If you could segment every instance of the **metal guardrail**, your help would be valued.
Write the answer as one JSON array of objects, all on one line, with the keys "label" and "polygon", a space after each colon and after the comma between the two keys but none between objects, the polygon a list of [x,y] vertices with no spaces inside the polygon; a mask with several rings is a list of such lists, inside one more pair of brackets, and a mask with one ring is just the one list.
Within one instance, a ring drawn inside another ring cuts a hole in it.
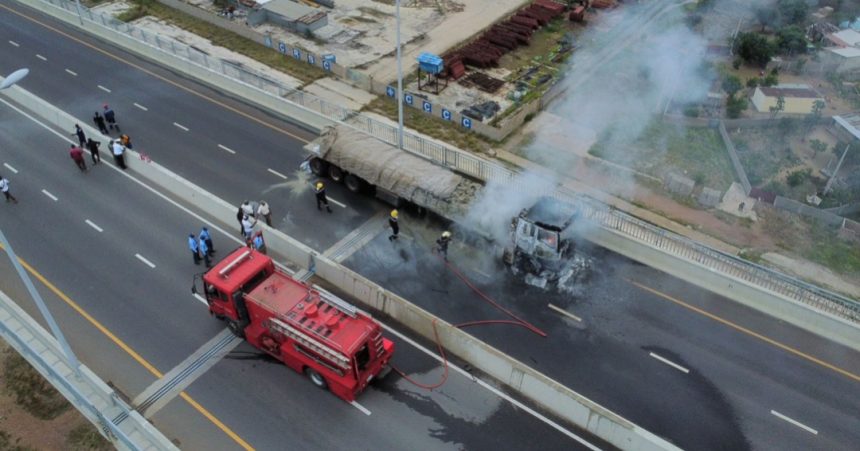
[{"label": "metal guardrail", "polygon": [[[588,218],[604,227],[649,243],[668,253],[706,266],[712,269],[785,296],[791,299],[854,322],[860,322],[860,302],[807,283],[795,278],[716,250],[613,209],[593,199],[559,188],[554,195],[560,200],[578,204]],[[297,104],[330,120],[343,123],[393,145],[397,144],[397,127],[384,123],[352,110],[331,103],[305,92],[285,86],[259,72],[240,67],[233,63],[212,57],[192,46],[145,31],[107,15],[94,13],[90,9],[82,8],[84,19],[124,34],[176,57],[207,68],[226,77],[255,87],[286,102]],[[516,185],[518,173],[496,163],[461,150],[446,146],[410,132],[404,131],[404,149],[427,159],[483,181],[493,181]],[[77,15],[76,4],[67,0],[41,0],[57,6]]]}]

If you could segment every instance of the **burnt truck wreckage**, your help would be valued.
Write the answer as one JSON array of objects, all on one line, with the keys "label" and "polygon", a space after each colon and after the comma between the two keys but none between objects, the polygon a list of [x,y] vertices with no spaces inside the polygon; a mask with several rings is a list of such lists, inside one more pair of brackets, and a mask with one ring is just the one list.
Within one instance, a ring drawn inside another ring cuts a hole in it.
[{"label": "burnt truck wreckage", "polygon": [[[484,186],[478,181],[386,143],[363,132],[344,125],[327,126],[319,137],[303,147],[309,154],[307,161],[310,171],[316,175],[344,183],[350,191],[368,193],[398,208],[411,208],[420,213],[430,212],[450,222],[465,217],[471,202],[480,197]],[[502,261],[508,265],[515,274],[524,273],[527,283],[542,288],[549,282],[558,282],[560,287],[566,283],[580,281],[589,262],[582,256],[574,258],[574,247],[571,227],[575,218],[575,206],[545,197],[513,219],[510,242],[503,244]],[[489,235],[460,225],[453,228],[456,234],[472,238],[487,245],[499,245]]]}]

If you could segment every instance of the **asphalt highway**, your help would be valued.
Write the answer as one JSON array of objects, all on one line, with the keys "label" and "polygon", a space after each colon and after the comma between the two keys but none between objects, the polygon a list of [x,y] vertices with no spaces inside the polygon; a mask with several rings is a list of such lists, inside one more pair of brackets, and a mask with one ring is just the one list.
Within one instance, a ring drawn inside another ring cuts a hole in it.
[{"label": "asphalt highway", "polygon": [[[192,275],[202,268],[193,264],[184,237],[202,227],[201,219],[184,206],[176,205],[105,161],[82,173],[64,152],[30,148],[34,141],[58,149],[69,145],[63,133],[47,129],[0,102],[0,162],[19,204],[4,204],[0,224],[19,256],[45,281],[39,286],[82,361],[132,399],[159,376],[186,358],[224,328],[189,291]],[[471,378],[452,370],[444,387],[429,393],[394,375],[382,380],[361,396],[359,409],[313,387],[305,378],[243,344],[193,383],[186,392],[190,400],[175,399],[152,418],[156,425],[185,449],[284,449],[284,443],[299,449],[345,449],[358,445],[376,449],[487,449],[501,444],[521,449],[534,444],[546,449],[580,448],[578,443],[537,416],[524,412],[501,392],[478,387]],[[435,361],[397,335],[397,364],[419,381],[434,382],[444,371]],[[34,318],[39,316],[7,261],[2,262],[2,289],[17,297]],[[222,234],[213,227],[216,249],[223,253],[237,246],[229,232]]]},{"label": "asphalt highway", "polygon": [[[574,294],[539,290],[511,277],[481,250],[456,242],[451,251],[452,261],[480,289],[528,321],[548,332],[547,339],[510,325],[474,326],[468,331],[657,434],[687,449],[850,449],[860,440],[860,357],[855,353],[666,275],[600,249],[582,249],[595,260],[593,276]],[[35,12],[16,6],[0,5],[0,42],[7,57],[0,60],[0,73],[28,66],[32,73],[21,85],[85,121],[106,101],[116,110],[124,132],[130,133],[137,149],[208,190],[237,205],[243,200],[265,198],[272,206],[278,228],[321,251],[388,208],[381,203],[353,195],[337,184],[329,184],[329,195],[338,202],[332,215],[316,211],[307,181],[295,171],[304,154],[300,147],[312,136],[302,129],[121,51],[105,43],[83,36]],[[452,322],[503,318],[427,251],[442,227],[431,221],[403,216],[404,239],[392,246],[379,226],[378,236],[346,261],[346,265]],[[28,141],[27,145],[69,160],[61,143],[48,147]],[[175,243],[178,260],[184,247]],[[165,236],[178,233],[170,226]],[[215,376],[210,371],[200,382]]]}]

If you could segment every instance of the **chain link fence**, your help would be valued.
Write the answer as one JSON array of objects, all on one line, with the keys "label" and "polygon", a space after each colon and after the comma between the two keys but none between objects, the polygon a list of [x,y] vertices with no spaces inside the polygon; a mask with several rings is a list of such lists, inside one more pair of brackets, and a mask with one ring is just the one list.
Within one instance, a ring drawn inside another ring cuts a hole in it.
[{"label": "chain link fence", "polygon": [[[559,199],[579,206],[585,217],[604,227],[645,242],[675,256],[696,262],[714,270],[745,281],[853,322],[860,322],[860,303],[786,275],[721,252],[645,222],[591,199],[559,187],[554,196]],[[398,145],[398,127],[331,103],[305,92],[284,85],[260,73],[214,57],[192,46],[148,32],[104,14],[95,13],[82,7],[82,19],[126,35],[182,60],[204,67],[228,79],[252,86],[268,94],[301,106],[329,120],[344,123],[392,145]],[[479,180],[505,183],[509,186],[518,184],[517,173],[494,162],[406,131],[403,133],[403,149]],[[67,0],[41,0],[78,15],[75,3]]]}]

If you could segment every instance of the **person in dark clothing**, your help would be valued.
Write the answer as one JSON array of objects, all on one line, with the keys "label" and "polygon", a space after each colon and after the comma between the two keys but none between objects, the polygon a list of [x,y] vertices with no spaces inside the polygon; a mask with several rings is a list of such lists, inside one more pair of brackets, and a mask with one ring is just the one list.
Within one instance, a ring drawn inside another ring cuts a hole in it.
[{"label": "person in dark clothing", "polygon": [[193,233],[189,234],[188,243],[189,248],[193,256],[193,260],[195,265],[199,265],[201,260],[199,250],[199,244]]},{"label": "person in dark clothing", "polygon": [[116,122],[115,113],[107,104],[103,104],[103,109],[104,119],[110,129],[116,129],[119,133],[119,127]]},{"label": "person in dark clothing", "polygon": [[392,234],[389,236],[389,240],[392,241],[397,240],[399,235],[399,229],[398,218],[399,214],[397,210],[393,209],[390,214],[388,221],[388,223],[392,230]]},{"label": "person in dark clothing", "polygon": [[110,133],[109,132],[106,126],[105,120],[103,116],[96,110],[93,120],[94,123],[101,133],[106,135]]},{"label": "person in dark clothing", "polygon": [[92,138],[88,138],[87,143],[87,147],[91,154],[91,158],[94,165],[100,162],[100,156],[99,147],[101,142],[93,140]]},{"label": "person in dark clothing", "polygon": [[129,136],[123,133],[120,137],[120,141],[124,147],[128,148],[129,149],[133,149],[133,146]]},{"label": "person in dark clothing", "polygon": [[79,147],[72,144],[70,150],[70,157],[76,164],[82,172],[87,170],[87,169],[83,154],[83,150]]},{"label": "person in dark clothing", "polygon": [[240,235],[244,236],[244,230],[243,219],[245,215],[242,206],[239,206],[237,213],[237,221],[239,222],[240,230]]},{"label": "person in dark clothing", "polygon": [[329,206],[325,190],[325,186],[323,182],[318,181],[315,186],[315,193],[318,210],[322,210],[321,206],[325,204],[326,210],[330,213],[332,213],[330,206]]},{"label": "person in dark clothing", "polygon": [[86,143],[86,137],[84,132],[80,126],[78,125],[80,124],[75,124],[75,130],[73,134],[71,134],[77,137],[79,141],[79,144],[82,148]]},{"label": "person in dark clothing", "polygon": [[451,233],[448,231],[444,231],[439,239],[435,240],[437,245],[436,249],[443,257],[446,262],[448,261],[447,254],[448,250],[448,246],[451,240]]}]

